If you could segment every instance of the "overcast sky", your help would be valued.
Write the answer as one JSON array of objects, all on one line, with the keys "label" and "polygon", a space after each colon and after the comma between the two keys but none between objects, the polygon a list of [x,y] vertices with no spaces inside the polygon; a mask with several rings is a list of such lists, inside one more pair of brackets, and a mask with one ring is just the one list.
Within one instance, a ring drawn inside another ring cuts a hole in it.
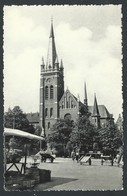
[{"label": "overcast sky", "polygon": [[107,108],[114,116],[116,120],[120,112],[122,114],[122,64],[121,60],[122,58],[121,39],[122,41],[121,32],[121,6],[108,5],[102,6],[83,6],[5,6],[4,9],[4,96],[5,104],[4,102],[5,112],[10,107],[12,108],[18,104],[24,112],[35,112],[39,111],[39,96],[40,74],[40,67],[42,55],[46,63],[46,61],[51,21],[51,17],[53,17],[54,25],[56,48],[59,60],[63,59],[65,80],[65,90],[67,86],[73,95],[77,96],[79,93],[81,102],[84,98],[84,82],[85,80],[87,85],[88,101],[89,105],[93,105],[94,99],[94,93],[96,93],[98,104],[104,104]]}]

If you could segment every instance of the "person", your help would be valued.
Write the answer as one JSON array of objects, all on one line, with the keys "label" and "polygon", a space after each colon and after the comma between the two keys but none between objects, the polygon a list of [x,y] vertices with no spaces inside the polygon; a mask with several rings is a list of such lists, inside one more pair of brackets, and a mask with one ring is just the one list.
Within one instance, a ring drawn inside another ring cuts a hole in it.
[{"label": "person", "polygon": [[79,149],[77,149],[76,152],[76,160],[78,164],[79,156]]},{"label": "person", "polygon": [[91,165],[91,157],[90,155],[89,161],[89,165]]},{"label": "person", "polygon": [[75,159],[75,154],[74,149],[71,153],[71,157],[74,162]]}]

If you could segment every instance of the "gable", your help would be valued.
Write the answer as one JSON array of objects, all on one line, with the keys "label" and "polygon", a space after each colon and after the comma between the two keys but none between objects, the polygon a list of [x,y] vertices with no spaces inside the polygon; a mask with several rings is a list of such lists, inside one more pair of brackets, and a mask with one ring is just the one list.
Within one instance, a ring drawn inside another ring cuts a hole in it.
[{"label": "gable", "polygon": [[64,92],[64,93],[60,101],[59,100],[59,104],[60,108],[73,108],[77,107],[77,99],[73,94],[72,95],[68,89]]}]

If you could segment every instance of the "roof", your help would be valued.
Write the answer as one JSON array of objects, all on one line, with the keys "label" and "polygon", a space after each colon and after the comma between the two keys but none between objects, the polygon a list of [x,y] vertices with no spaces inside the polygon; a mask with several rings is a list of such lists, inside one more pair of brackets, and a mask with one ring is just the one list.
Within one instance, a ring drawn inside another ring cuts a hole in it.
[{"label": "roof", "polygon": [[30,123],[34,123],[39,122],[39,113],[37,112],[35,113],[27,113],[26,116],[27,118]]},{"label": "roof", "polygon": [[23,131],[22,131],[18,129],[4,128],[4,135],[11,135],[16,136],[23,137],[31,139],[44,140],[44,138],[30,133]]},{"label": "roof", "polygon": [[[108,112],[107,108],[103,105],[98,105],[99,113],[101,118],[111,118],[111,114]],[[93,113],[93,107],[95,106],[88,106],[88,109],[91,114]]]}]

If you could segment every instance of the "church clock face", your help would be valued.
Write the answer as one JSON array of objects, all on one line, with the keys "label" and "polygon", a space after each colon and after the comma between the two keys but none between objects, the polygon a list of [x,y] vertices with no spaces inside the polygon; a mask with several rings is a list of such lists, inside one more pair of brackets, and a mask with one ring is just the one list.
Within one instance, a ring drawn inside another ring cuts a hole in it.
[{"label": "church clock face", "polygon": [[46,82],[49,83],[51,82],[51,78],[48,78]]}]

